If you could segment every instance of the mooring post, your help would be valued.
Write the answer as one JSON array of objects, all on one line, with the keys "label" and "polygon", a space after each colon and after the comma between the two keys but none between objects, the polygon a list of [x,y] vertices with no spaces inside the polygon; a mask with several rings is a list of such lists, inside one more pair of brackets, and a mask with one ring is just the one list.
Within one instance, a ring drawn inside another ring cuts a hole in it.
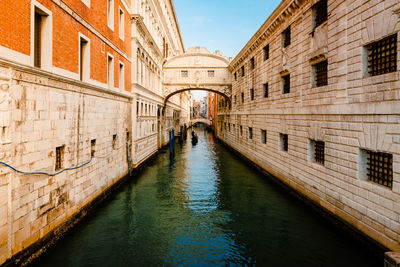
[{"label": "mooring post", "polygon": [[173,149],[172,146],[172,140],[171,135],[172,137],[172,130],[170,130],[169,133],[169,142],[170,148],[170,152],[171,154]]}]

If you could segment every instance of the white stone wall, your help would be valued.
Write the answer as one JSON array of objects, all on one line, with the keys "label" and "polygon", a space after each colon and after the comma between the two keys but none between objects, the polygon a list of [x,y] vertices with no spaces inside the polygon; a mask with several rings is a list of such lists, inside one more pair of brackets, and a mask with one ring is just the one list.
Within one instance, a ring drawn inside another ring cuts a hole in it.
[{"label": "white stone wall", "polygon": [[[245,48],[233,61],[230,66],[232,73],[238,72],[236,82],[233,78],[232,99],[237,99],[231,110],[220,109],[218,113],[219,124],[218,136],[245,156],[337,216],[392,250],[400,250],[400,84],[398,71],[368,78],[365,72],[364,46],[400,30],[399,18],[395,12],[400,9],[399,1],[367,0],[363,1],[337,0],[328,0],[328,20],[312,34],[312,4],[317,1],[295,1],[298,5],[285,9],[293,2],[284,0],[270,18],[280,18],[278,22],[274,19],[263,25]],[[393,188],[385,187],[364,179],[363,174],[365,163],[362,159],[361,148],[393,154]],[[326,58],[328,62],[328,86],[312,87],[311,65],[320,58]],[[317,164],[311,160],[310,140],[325,141],[325,165]],[[283,50],[281,32],[291,24],[291,45]],[[283,95],[281,77],[285,73],[290,73],[291,81],[290,93]],[[279,133],[288,134],[288,152],[280,151]],[[262,50],[268,43],[270,47],[270,58],[264,62]],[[269,83],[269,98],[263,98],[263,83]],[[261,130],[267,130],[267,144],[261,144]],[[255,70],[249,69],[249,60],[255,56]],[[238,74],[243,63],[246,71],[244,77]],[[253,139],[248,138],[248,127],[253,127]],[[250,88],[255,90],[255,100],[250,100]],[[400,65],[400,52],[397,56],[397,66]],[[240,103],[242,91],[244,95],[244,104]],[[223,126],[231,124],[230,131]],[[240,125],[244,134],[240,136]]]},{"label": "white stone wall", "polygon": [[[58,76],[35,69],[18,67],[1,62],[0,66],[1,86],[8,88],[9,98],[9,136],[0,143],[0,161],[11,165],[21,171],[55,173],[56,147],[65,145],[64,152],[63,168],[76,166],[90,160],[91,156],[91,140],[96,139],[95,153],[91,162],[82,168],[67,171],[55,176],[19,174],[4,166],[0,165],[0,263],[36,242],[65,221],[122,177],[128,173],[126,142],[127,131],[131,132],[130,115],[130,97],[121,93],[113,92],[108,93],[106,90],[78,82],[73,82]],[[113,135],[117,136],[113,148]]]}]

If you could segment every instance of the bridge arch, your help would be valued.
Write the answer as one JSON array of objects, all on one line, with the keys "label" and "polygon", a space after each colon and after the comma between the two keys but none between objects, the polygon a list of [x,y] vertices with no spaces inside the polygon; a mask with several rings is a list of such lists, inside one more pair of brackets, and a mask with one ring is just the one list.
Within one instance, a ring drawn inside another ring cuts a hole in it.
[{"label": "bridge arch", "polygon": [[218,51],[211,53],[205,48],[201,47],[193,47],[195,48],[190,48],[183,54],[171,58],[165,62],[163,67],[164,75],[163,79],[164,91],[164,105],[174,95],[185,91],[194,90],[203,90],[213,92],[223,96],[227,99],[229,104],[231,104],[231,99],[232,89],[230,73],[228,66],[231,60],[230,58],[225,57]]}]

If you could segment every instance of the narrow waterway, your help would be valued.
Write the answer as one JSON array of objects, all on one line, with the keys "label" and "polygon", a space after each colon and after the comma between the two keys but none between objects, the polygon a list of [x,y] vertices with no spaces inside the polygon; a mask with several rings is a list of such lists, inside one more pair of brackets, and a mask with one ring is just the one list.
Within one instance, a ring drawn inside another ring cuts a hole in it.
[{"label": "narrow waterway", "polygon": [[119,266],[235,266],[383,266],[383,258],[368,250],[365,244],[355,239],[325,220],[321,215],[253,169],[216,142],[211,135],[198,128],[199,142],[193,147],[189,139],[181,146],[177,143],[175,156],[172,160],[169,153],[162,153],[134,180],[127,183],[123,188],[72,230],[56,245],[34,263],[38,266]]}]

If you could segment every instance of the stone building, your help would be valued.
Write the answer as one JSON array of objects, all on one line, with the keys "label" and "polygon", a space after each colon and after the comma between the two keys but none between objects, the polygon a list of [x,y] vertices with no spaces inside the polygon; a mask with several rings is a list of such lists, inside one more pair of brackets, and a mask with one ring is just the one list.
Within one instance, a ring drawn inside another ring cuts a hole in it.
[{"label": "stone building", "polygon": [[226,105],[219,96],[218,125],[218,137],[246,157],[325,209],[393,251],[400,249],[400,101],[399,58],[400,2],[393,0],[324,0],[318,1],[284,0],[266,21],[229,65],[232,76],[232,106]]},{"label": "stone building", "polygon": [[[178,127],[189,119],[189,93],[174,96],[164,107],[162,79],[163,75],[162,64],[170,56],[185,53],[172,1],[166,0],[133,1],[127,0],[19,0],[11,2],[0,0],[0,70],[0,265],[12,257],[16,259],[24,258],[74,221],[88,205],[128,173],[130,167],[136,167],[165,143],[169,127]],[[53,174],[67,168],[85,165],[76,169],[67,170],[55,176],[16,173],[4,164],[25,172],[41,172]],[[170,126],[162,127],[164,113],[171,122]],[[179,118],[172,124],[174,113]]]}]

